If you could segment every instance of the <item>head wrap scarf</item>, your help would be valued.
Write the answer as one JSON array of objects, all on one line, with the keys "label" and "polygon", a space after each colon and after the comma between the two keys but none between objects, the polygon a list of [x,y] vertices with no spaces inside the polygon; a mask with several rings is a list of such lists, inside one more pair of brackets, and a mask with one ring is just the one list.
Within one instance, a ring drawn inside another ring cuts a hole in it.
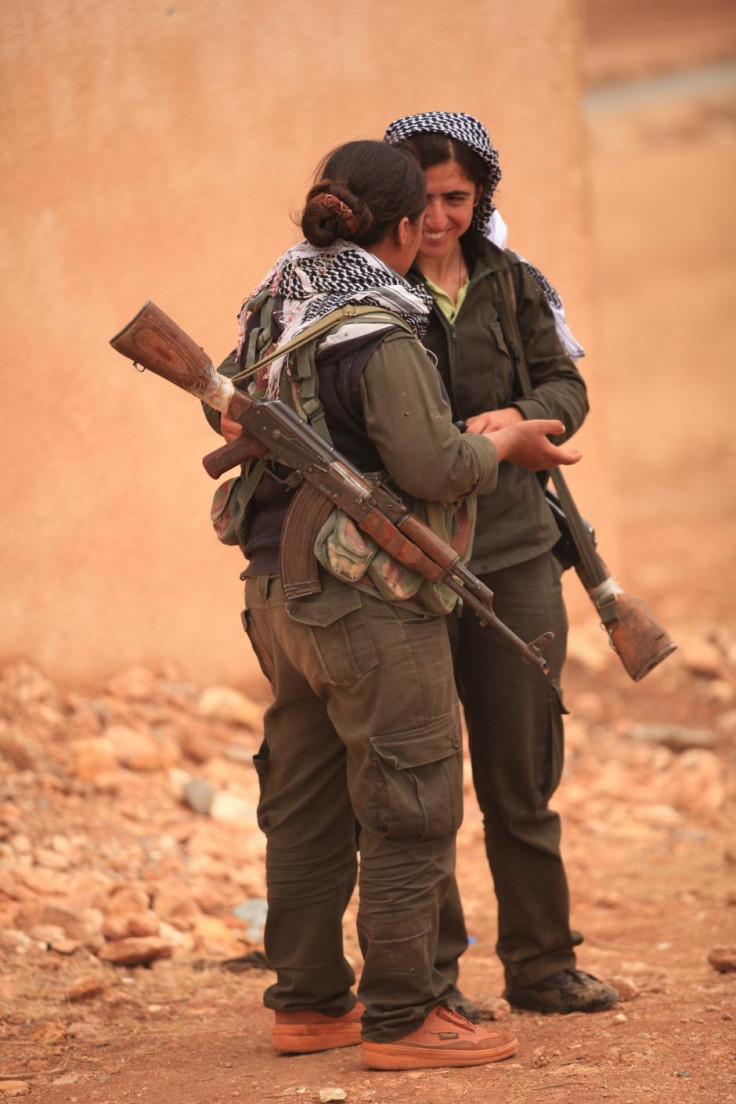
[{"label": "head wrap scarf", "polygon": [[[428,290],[410,284],[374,254],[351,242],[339,239],[333,245],[319,248],[304,241],[283,253],[244,303],[239,316],[238,357],[244,342],[247,317],[253,301],[265,291],[283,300],[281,319],[284,327],[276,347],[291,341],[309,326],[347,304],[374,306],[397,315],[409,325],[419,339],[424,335],[433,301]],[[276,395],[285,357],[274,360],[268,372],[268,395]],[[386,327],[386,322],[369,324],[369,328],[377,330]],[[354,323],[349,335],[357,336]]]},{"label": "head wrap scarf", "polygon": [[[401,118],[392,122],[385,132],[384,140],[392,145],[421,133],[435,133],[464,144],[480,157],[487,169],[488,174],[481,198],[474,211],[473,225],[500,249],[505,249],[508,229],[493,201],[493,196],[501,177],[498,152],[492,144],[486,127],[472,115],[455,112],[425,112]],[[516,254],[520,262],[540,286],[553,313],[558,336],[564,349],[572,358],[579,359],[585,355],[584,349],[573,336],[567,324],[562,299],[541,271],[520,255]]]}]

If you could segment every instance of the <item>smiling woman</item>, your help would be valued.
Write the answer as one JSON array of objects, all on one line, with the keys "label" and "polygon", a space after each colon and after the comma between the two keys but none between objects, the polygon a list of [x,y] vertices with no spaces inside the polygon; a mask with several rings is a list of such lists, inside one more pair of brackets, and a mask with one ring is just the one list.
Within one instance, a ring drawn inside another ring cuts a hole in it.
[{"label": "smiling woman", "polygon": [[[592,1011],[616,1003],[616,991],[577,969],[574,947],[583,937],[570,929],[568,886],[560,851],[560,818],[547,805],[559,782],[563,756],[561,673],[565,657],[567,622],[560,586],[561,567],[552,552],[559,533],[545,502],[542,485],[532,472],[510,463],[500,465],[497,489],[492,496],[481,495],[471,566],[495,594],[497,608],[520,635],[551,627],[556,637],[549,653],[551,676],[548,684],[534,671],[513,666],[508,651],[468,617],[450,620],[457,686],[464,706],[476,792],[484,817],[486,847],[499,905],[498,952],[506,969],[506,996],[514,1005],[545,1011]],[[387,130],[385,141],[414,149],[427,178],[427,207],[420,249],[408,279],[431,293],[434,302],[424,344],[435,354],[456,421],[464,421],[472,434],[516,426],[533,417],[557,417],[565,426],[563,441],[581,425],[587,411],[586,387],[570,355],[583,355],[566,325],[559,296],[538,270],[505,248],[505,227],[492,199],[501,175],[496,151],[484,126],[474,117],[460,113],[429,112],[396,120]],[[441,916],[440,944],[446,957],[444,972],[455,978],[467,938],[457,893],[449,894]],[[520,367],[523,359],[531,381],[531,393],[522,385]]]}]

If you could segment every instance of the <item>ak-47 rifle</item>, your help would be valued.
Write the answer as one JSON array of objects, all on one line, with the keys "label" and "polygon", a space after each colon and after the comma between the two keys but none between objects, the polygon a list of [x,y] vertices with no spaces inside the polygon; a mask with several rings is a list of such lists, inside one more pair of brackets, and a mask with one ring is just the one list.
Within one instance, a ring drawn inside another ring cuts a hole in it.
[{"label": "ak-47 rifle", "polygon": [[313,543],[330,510],[337,505],[393,559],[435,583],[442,583],[458,594],[484,625],[492,626],[528,660],[547,674],[548,666],[541,652],[554,635],[547,631],[528,645],[497,617],[493,609],[493,593],[464,566],[455,551],[410,512],[400,498],[379,482],[364,475],[311,428],[290,407],[276,399],[254,400],[216,371],[209,357],[175,322],[149,301],[110,342],[111,346],[136,364],[175,384],[243,425],[244,436],[204,458],[205,469],[215,478],[247,456],[266,456],[291,470],[290,483],[300,486],[285,521],[281,571],[285,594],[294,599],[320,590]]}]

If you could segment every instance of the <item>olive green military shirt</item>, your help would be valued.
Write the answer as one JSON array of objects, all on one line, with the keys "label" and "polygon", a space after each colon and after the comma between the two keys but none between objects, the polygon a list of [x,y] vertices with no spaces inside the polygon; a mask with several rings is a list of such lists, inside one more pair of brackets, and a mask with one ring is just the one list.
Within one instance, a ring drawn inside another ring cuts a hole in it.
[{"label": "olive green military shirt", "polygon": [[[568,439],[581,425],[588,409],[585,384],[573,361],[564,352],[557,337],[554,316],[538,283],[514,254],[498,248],[472,228],[462,239],[471,277],[462,303],[451,322],[435,301],[424,343],[435,357],[451,403],[454,420],[513,405],[527,418],[559,419],[566,427],[565,434],[554,438],[556,444]],[[545,501],[542,485],[534,472],[505,461],[499,465],[495,493],[479,496],[476,530],[470,567],[477,575],[524,562],[553,548],[560,534]],[[506,334],[499,307],[499,284],[494,274],[502,274],[508,265],[515,289],[518,335]],[[520,338],[534,391],[530,398],[522,398],[510,345]],[[419,270],[413,267],[408,278],[412,283],[427,283]]]}]

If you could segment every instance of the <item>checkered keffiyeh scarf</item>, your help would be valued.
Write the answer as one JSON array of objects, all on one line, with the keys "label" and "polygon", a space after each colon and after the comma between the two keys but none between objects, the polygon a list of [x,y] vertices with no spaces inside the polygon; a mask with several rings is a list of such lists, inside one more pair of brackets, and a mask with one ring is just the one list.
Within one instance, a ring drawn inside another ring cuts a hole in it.
[{"label": "checkered keffiyeh scarf", "polygon": [[[285,252],[276,262],[245,302],[239,316],[238,356],[243,346],[249,304],[265,290],[283,299],[282,320],[284,327],[276,346],[290,342],[309,326],[347,304],[372,306],[395,314],[408,324],[419,339],[423,336],[432,304],[431,295],[424,288],[414,287],[376,256],[353,243],[339,239],[330,247],[320,248],[303,241]],[[268,374],[268,394],[276,393],[285,357],[274,360]],[[377,329],[385,326],[386,322],[375,325]]]},{"label": "checkered keffiyeh scarf", "polygon": [[[472,115],[455,112],[426,112],[401,118],[390,123],[383,140],[392,145],[421,133],[440,134],[456,142],[462,142],[480,157],[489,172],[482,196],[475,210],[472,224],[491,241],[502,249],[506,247],[507,228],[493,201],[493,195],[502,177],[498,154],[484,125]],[[585,356],[584,349],[573,336],[566,321],[563,302],[555,288],[538,268],[517,253],[520,262],[540,286],[553,313],[558,336],[566,352],[576,360]]]},{"label": "checkered keffiyeh scarf", "polygon": [[474,212],[473,225],[484,234],[495,208],[492,197],[502,177],[499,162],[498,152],[492,144],[487,129],[479,120],[470,115],[453,112],[426,112],[395,120],[386,130],[384,141],[392,145],[421,133],[435,133],[466,145],[482,159],[488,169],[488,177],[484,187],[483,195]]}]

